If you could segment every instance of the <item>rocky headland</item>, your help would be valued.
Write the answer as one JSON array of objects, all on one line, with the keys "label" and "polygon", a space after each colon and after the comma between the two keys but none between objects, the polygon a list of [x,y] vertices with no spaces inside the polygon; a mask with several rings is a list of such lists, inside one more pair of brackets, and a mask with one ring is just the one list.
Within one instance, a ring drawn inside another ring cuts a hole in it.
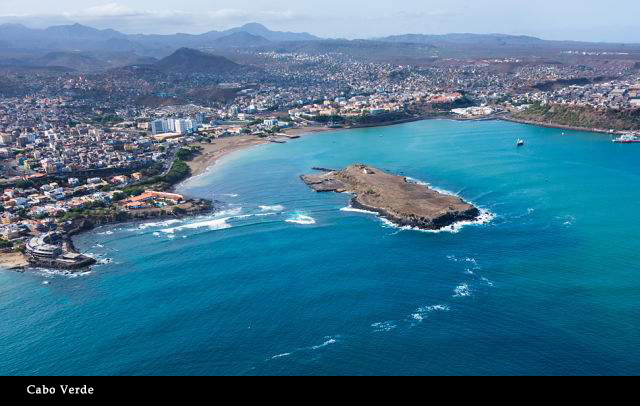
[{"label": "rocky headland", "polygon": [[458,197],[444,194],[431,189],[423,185],[408,181],[406,177],[389,174],[379,169],[367,165],[355,164],[344,169],[335,171],[327,170],[319,174],[303,175],[302,179],[309,187],[318,192],[329,192],[348,193],[353,196],[351,203],[352,207],[377,213],[397,225],[413,227],[425,230],[441,230],[462,221],[474,221],[481,215],[480,210]]}]

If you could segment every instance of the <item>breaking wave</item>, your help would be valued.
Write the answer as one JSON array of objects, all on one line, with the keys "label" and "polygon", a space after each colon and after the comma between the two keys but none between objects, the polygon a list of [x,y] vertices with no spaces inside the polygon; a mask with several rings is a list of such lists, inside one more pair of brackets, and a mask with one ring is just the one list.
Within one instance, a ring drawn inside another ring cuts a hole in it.
[{"label": "breaking wave", "polygon": [[364,214],[368,214],[376,216],[378,216],[380,215],[376,212],[360,209],[354,208],[350,206],[342,208],[341,207],[340,211],[345,212],[351,212]]},{"label": "breaking wave", "polygon": [[[381,218],[384,224],[390,227],[406,230],[417,231],[429,233],[440,233],[445,232],[455,234],[459,233],[465,226],[476,225],[486,225],[495,219],[496,215],[488,210],[479,207],[472,202],[468,201],[467,202],[477,207],[480,212],[479,216],[473,220],[457,222],[450,226],[437,230],[425,230],[414,227],[401,227],[392,222],[387,219]],[[463,198],[456,193],[446,190],[437,188],[426,182],[410,177],[405,177],[408,182],[424,186],[429,188],[441,194]]]},{"label": "breaking wave", "polygon": [[371,326],[374,330],[374,332],[388,332],[393,330],[397,328],[397,326],[395,322],[389,321],[385,322],[380,322],[371,324]]},{"label": "breaking wave", "polygon": [[315,350],[323,348],[333,344],[337,343],[337,342],[336,338],[329,337],[325,337],[326,341],[323,343],[322,344],[310,347],[311,350]]},{"label": "breaking wave", "polygon": [[232,226],[226,222],[232,218],[230,217],[223,218],[219,218],[211,220],[203,221],[187,224],[181,226],[163,229],[160,231],[166,234],[174,234],[177,232],[185,230],[190,230],[204,228],[208,228],[211,230],[218,230],[230,228]]},{"label": "breaking wave", "polygon": [[284,206],[280,205],[266,206],[268,205],[263,205],[259,206],[259,209],[264,212],[280,212],[284,210]]},{"label": "breaking wave", "polygon": [[484,225],[489,223],[495,219],[495,215],[487,210],[480,209],[480,215],[474,220],[466,221],[462,221],[452,224],[451,226],[436,230],[429,230],[408,226],[400,226],[381,216],[380,220],[386,227],[398,229],[404,231],[415,231],[434,234],[445,233],[458,234],[465,226],[474,225]]},{"label": "breaking wave", "polygon": [[60,270],[44,268],[30,268],[30,270],[42,276],[47,279],[50,279],[56,277],[77,278],[87,276],[93,273],[90,271],[79,272],[75,272],[68,270]]},{"label": "breaking wave", "polygon": [[471,290],[468,284],[463,284],[458,286],[454,289],[454,293],[453,297],[466,297],[471,296]]},{"label": "breaking wave", "polygon": [[275,359],[287,357],[291,355],[291,353],[282,353],[284,354],[279,354],[272,357],[270,358],[273,360]]},{"label": "breaking wave", "polygon": [[290,223],[302,225],[311,225],[316,224],[316,220],[312,217],[307,215],[298,213],[299,214],[295,214],[291,217],[285,220],[285,222]]},{"label": "breaking wave", "polygon": [[442,312],[449,312],[451,308],[447,305],[441,304],[437,304],[439,305],[434,305],[422,307],[418,308],[415,313],[411,315],[410,319],[417,322],[422,322],[426,318],[429,313]]},{"label": "breaking wave", "polygon": [[302,352],[313,351],[321,349],[337,343],[339,336],[327,336],[322,344],[317,345],[308,347],[304,347],[298,348],[290,352],[287,352],[272,356],[266,359],[266,361],[270,361],[291,356],[296,353]]}]

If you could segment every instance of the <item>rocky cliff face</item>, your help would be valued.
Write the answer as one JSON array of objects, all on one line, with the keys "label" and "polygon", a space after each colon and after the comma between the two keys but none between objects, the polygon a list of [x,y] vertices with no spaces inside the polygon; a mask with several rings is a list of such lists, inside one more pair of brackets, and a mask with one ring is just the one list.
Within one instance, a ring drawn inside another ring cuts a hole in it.
[{"label": "rocky cliff face", "polygon": [[352,165],[340,171],[332,171],[320,174],[302,176],[302,180],[310,187],[317,192],[346,192],[353,195],[352,207],[374,212],[400,226],[408,226],[428,230],[440,230],[461,221],[471,221],[478,218],[480,211],[472,205],[455,196],[446,195],[433,190],[425,186],[410,182],[404,177],[386,173],[376,168],[365,165]]}]

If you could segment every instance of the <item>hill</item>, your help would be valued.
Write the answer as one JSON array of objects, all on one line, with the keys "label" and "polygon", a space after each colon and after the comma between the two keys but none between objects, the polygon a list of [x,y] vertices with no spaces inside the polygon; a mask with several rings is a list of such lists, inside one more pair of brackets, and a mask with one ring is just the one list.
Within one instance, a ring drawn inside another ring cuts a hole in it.
[{"label": "hill", "polygon": [[378,39],[385,42],[403,43],[443,45],[447,44],[470,45],[528,45],[539,44],[546,41],[538,38],[527,36],[519,36],[499,34],[481,34],[459,33],[451,33],[453,34],[437,35],[414,34],[396,35]]},{"label": "hill", "polygon": [[174,73],[208,73],[212,74],[227,73],[240,70],[242,66],[224,57],[210,54],[188,48],[182,48],[167,57],[155,63],[153,66],[157,69],[163,72]]},{"label": "hill", "polygon": [[265,45],[272,43],[266,38],[243,31],[239,31],[217,39],[213,42],[216,47],[228,48],[226,47],[251,47]]},{"label": "hill", "polygon": [[303,33],[283,32],[273,31],[261,24],[257,23],[250,23],[239,27],[230,29],[223,32],[224,35],[235,34],[233,33],[244,32],[256,36],[261,37],[273,42],[302,41],[313,41],[321,39],[308,33]]},{"label": "hill", "polygon": [[86,71],[99,70],[107,68],[108,64],[101,60],[85,54],[69,52],[52,52],[36,59],[31,62],[33,66],[53,67],[63,67],[81,71]]},{"label": "hill", "polygon": [[636,109],[624,109],[620,110],[604,109],[600,109],[588,106],[573,106],[553,104],[542,105],[540,104],[534,104],[523,111],[514,114],[513,118],[524,121],[546,125],[559,125],[578,128],[598,129],[607,130],[611,129],[618,130],[627,130],[637,131],[640,127],[640,110]]}]

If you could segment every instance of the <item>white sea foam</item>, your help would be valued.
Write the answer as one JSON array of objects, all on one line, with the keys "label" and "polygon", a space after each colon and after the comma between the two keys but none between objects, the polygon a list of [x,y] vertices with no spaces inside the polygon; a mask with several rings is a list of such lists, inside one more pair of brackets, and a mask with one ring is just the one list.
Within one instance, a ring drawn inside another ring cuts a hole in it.
[{"label": "white sea foam", "polygon": [[481,280],[486,283],[489,287],[493,287],[494,285],[494,283],[487,278],[486,277],[482,277]]},{"label": "white sea foam", "polygon": [[[401,227],[386,219],[382,219],[385,225],[405,230],[417,231],[429,233],[440,233],[445,232],[455,234],[460,232],[465,226],[476,225],[484,225],[489,223],[495,219],[496,215],[488,210],[479,207],[472,202],[468,203],[477,207],[480,212],[479,216],[473,220],[457,222],[450,226],[437,230],[425,230],[414,227]],[[425,186],[441,194],[462,198],[458,194],[447,190],[437,188],[426,182],[416,179],[410,177],[406,177],[408,182]]]},{"label": "white sea foam", "polygon": [[[394,228],[405,231],[416,231],[428,233],[439,233],[446,232],[455,234],[460,232],[463,227],[470,225],[483,225],[489,223],[495,219],[495,214],[485,209],[479,208],[480,214],[476,219],[467,221],[461,221],[443,229],[435,230],[427,230],[409,226],[399,226],[388,219],[379,215],[379,213],[371,211],[359,209],[348,206],[340,209],[342,212],[354,212],[374,215],[379,217],[381,222],[387,227]],[[432,187],[431,185],[423,181],[408,177],[406,177],[407,181],[427,187],[442,194],[459,197],[461,197],[452,192]]]},{"label": "white sea foam", "polygon": [[254,214],[248,217],[254,216],[252,217],[265,217],[274,216],[278,214],[279,213],[272,212],[270,213],[264,213]]},{"label": "white sea foam", "polygon": [[451,226],[436,230],[429,230],[408,226],[400,226],[383,217],[380,217],[381,222],[387,227],[394,228],[405,231],[417,231],[419,232],[436,234],[441,233],[445,233],[458,234],[465,226],[476,225],[484,225],[489,223],[495,218],[495,214],[480,208],[480,215],[474,220],[466,221],[462,221],[452,224]]},{"label": "white sea foam", "polygon": [[466,297],[471,296],[471,290],[468,285],[469,284],[463,284],[461,285],[460,285],[455,288],[453,297]]},{"label": "white sea foam", "polygon": [[142,231],[147,229],[156,228],[166,227],[183,222],[183,220],[177,219],[170,219],[168,220],[142,223],[138,225],[134,228],[125,229],[125,231],[132,232]]},{"label": "white sea foam", "polygon": [[416,179],[409,177],[405,177],[408,182],[428,187],[430,187],[430,184],[426,182]]},{"label": "white sea foam", "polygon": [[291,353],[282,353],[284,354],[279,354],[272,357],[271,358],[272,360],[281,358],[288,357],[292,355]]},{"label": "white sea foam", "polygon": [[227,222],[232,217],[226,217],[224,218],[218,218],[210,220],[196,222],[183,225],[176,227],[168,228],[160,230],[163,233],[172,235],[180,231],[187,230],[191,230],[204,228],[208,228],[211,230],[217,230],[226,229],[232,227]]},{"label": "white sea foam", "polygon": [[290,218],[285,220],[286,222],[291,223],[302,225],[311,225],[316,224],[316,220],[312,217],[304,214],[301,214],[297,213],[299,214],[295,214]]},{"label": "white sea foam", "polygon": [[387,321],[385,322],[380,322],[371,324],[371,326],[374,330],[374,332],[388,332],[398,327],[397,326],[394,321]]},{"label": "white sea foam", "polygon": [[[232,219],[250,217],[250,215],[241,216],[239,215],[243,209],[242,207],[236,207],[217,212],[210,216],[194,218],[196,220],[185,224],[186,220],[172,220],[167,222],[157,223],[150,223],[157,227],[158,226],[167,226],[177,224],[180,226],[163,228],[159,230],[170,238],[174,238],[175,233],[186,230],[193,230],[205,228],[209,228],[211,230],[219,230],[231,228],[231,225],[227,222]],[[159,232],[154,232],[153,236],[160,236]]]},{"label": "white sea foam", "polygon": [[266,359],[266,361],[269,361],[282,358],[288,357],[296,353],[300,352],[313,351],[324,348],[328,346],[332,345],[338,342],[339,336],[331,337],[327,336],[322,344],[317,345],[308,347],[301,347],[294,350],[290,352],[287,352],[272,356]]},{"label": "white sea foam", "polygon": [[93,259],[96,261],[97,265],[105,265],[113,263],[113,259],[111,258],[106,258],[103,254],[99,254],[87,252],[88,253],[84,253],[84,255]]},{"label": "white sea foam", "polygon": [[424,308],[427,312],[446,312],[450,311],[450,307],[449,306],[440,304],[441,305],[436,305],[428,306]]},{"label": "white sea foam", "polygon": [[32,268],[30,269],[48,279],[58,276],[70,278],[75,278],[87,276],[93,273],[89,271],[83,272],[74,272],[67,270],[60,270],[44,268]]},{"label": "white sea foam", "polygon": [[109,230],[108,231],[102,232],[97,233],[97,235],[113,235],[114,233],[113,231]]},{"label": "white sea foam", "polygon": [[323,348],[333,344],[337,343],[337,340],[334,338],[330,337],[326,337],[326,341],[323,343],[319,345],[311,347],[311,350],[315,350]]},{"label": "white sea foam", "polygon": [[454,262],[466,263],[465,274],[470,275],[475,275],[477,271],[482,269],[478,262],[475,258],[468,257],[464,258],[459,258],[454,255],[447,255],[447,259]]},{"label": "white sea foam", "polygon": [[449,305],[439,304],[437,305],[432,305],[418,308],[415,313],[413,313],[409,318],[414,321],[421,322],[426,318],[428,313],[442,312],[446,312],[450,311]]},{"label": "white sea foam", "polygon": [[342,208],[341,207],[340,211],[345,212],[351,212],[364,214],[368,214],[376,216],[378,216],[380,215],[376,212],[360,209],[354,208],[350,206]]},{"label": "white sea foam", "polygon": [[[178,231],[189,229],[195,229],[207,227],[214,229],[221,229],[231,227],[225,222],[229,219],[239,215],[243,209],[242,207],[235,207],[220,211],[206,217],[197,217],[194,222],[186,223],[190,219],[174,219],[152,222],[148,222],[140,224],[135,228],[126,229],[126,231],[140,231],[149,229],[160,228],[160,232],[167,234],[172,234]],[[152,234],[155,236],[160,236],[157,231]]]},{"label": "white sea foam", "polygon": [[561,216],[555,217],[559,220],[563,221],[563,226],[567,227],[572,226],[575,221],[576,220],[574,216],[570,215],[565,215],[567,216]]},{"label": "white sea foam", "polygon": [[236,216],[240,214],[244,208],[240,207],[234,207],[226,210],[219,211],[213,214],[214,217],[225,217]]},{"label": "white sea foam", "polygon": [[284,206],[280,205],[274,205],[270,206],[266,205],[262,205],[258,207],[260,208],[260,210],[264,212],[280,212],[284,210]]}]

